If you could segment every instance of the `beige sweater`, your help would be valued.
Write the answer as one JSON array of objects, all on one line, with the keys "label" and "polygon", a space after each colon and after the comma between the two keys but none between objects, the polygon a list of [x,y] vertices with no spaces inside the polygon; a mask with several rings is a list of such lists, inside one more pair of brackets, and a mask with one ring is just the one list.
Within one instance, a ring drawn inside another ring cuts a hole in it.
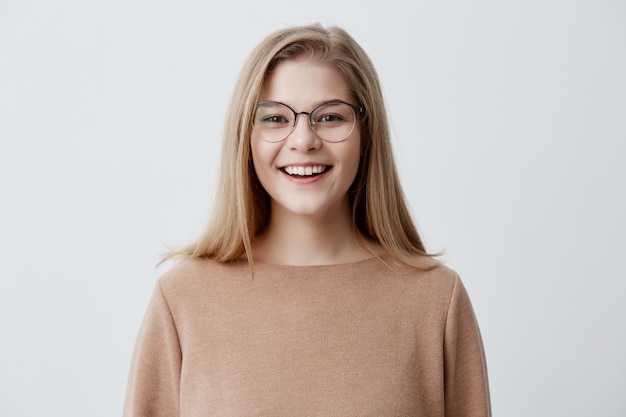
[{"label": "beige sweater", "polygon": [[162,276],[157,284],[140,330],[131,366],[124,413],[126,417],[180,416],[184,417],[217,416],[427,416],[466,417],[491,415],[486,365],[480,334],[467,293],[455,272],[443,266],[426,272],[400,266],[385,256],[385,264],[377,259],[330,266],[275,266],[256,263],[254,280],[245,261],[223,264],[208,260],[183,261]]}]

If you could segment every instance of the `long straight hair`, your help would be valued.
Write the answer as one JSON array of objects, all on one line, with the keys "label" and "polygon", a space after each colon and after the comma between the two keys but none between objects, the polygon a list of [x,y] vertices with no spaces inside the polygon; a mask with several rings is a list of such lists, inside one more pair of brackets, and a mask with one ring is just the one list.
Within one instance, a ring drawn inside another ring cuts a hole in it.
[{"label": "long straight hair", "polygon": [[336,27],[323,28],[320,24],[283,29],[268,36],[251,52],[238,77],[229,106],[223,136],[219,175],[213,208],[203,232],[190,244],[170,252],[164,259],[187,257],[206,257],[222,262],[232,261],[245,255],[252,269],[253,261],[251,240],[263,231],[269,222],[270,198],[257,178],[251,159],[250,142],[255,106],[267,74],[283,61],[305,57],[317,63],[329,65],[338,70],[345,80],[351,93],[365,110],[365,115],[360,118],[361,128],[362,159],[355,179],[348,192],[352,211],[352,221],[354,230],[380,244],[389,254],[402,263],[424,269],[435,267],[437,263],[426,250],[409,212],[399,180],[392,152],[388,122],[378,75],[369,57],[356,41],[343,29]]}]

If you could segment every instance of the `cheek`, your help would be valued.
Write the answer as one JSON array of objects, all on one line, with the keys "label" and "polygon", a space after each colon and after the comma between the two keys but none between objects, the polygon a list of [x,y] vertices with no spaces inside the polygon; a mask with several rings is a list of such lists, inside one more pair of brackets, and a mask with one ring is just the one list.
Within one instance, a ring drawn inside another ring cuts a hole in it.
[{"label": "cheek", "polygon": [[254,163],[255,168],[257,168],[257,160],[260,161],[263,159],[263,145],[261,141],[253,133],[250,138],[250,158]]},{"label": "cheek", "polygon": [[273,169],[273,163],[277,154],[277,147],[273,144],[268,143],[252,136],[251,139],[251,153],[252,165],[260,181],[262,181],[267,172]]},{"label": "cheek", "polygon": [[361,162],[361,150],[359,141],[357,140],[347,148],[342,150],[341,153],[336,155],[342,162],[342,174],[344,186],[351,186],[358,175]]}]

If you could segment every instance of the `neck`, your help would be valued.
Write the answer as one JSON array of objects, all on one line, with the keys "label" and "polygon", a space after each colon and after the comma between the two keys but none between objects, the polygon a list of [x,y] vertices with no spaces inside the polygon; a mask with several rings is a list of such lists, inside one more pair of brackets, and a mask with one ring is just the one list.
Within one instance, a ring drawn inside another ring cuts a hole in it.
[{"label": "neck", "polygon": [[326,265],[353,262],[369,258],[374,255],[364,245],[365,239],[352,228],[349,206],[339,212],[335,211],[332,215],[303,215],[277,210],[273,206],[268,226],[264,232],[254,240],[253,247],[254,258],[259,261],[271,264],[294,265]]}]

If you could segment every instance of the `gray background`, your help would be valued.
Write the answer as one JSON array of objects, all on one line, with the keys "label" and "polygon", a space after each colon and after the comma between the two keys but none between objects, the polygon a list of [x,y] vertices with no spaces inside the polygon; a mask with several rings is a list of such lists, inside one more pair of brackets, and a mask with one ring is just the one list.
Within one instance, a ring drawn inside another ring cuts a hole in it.
[{"label": "gray background", "polygon": [[232,85],[247,53],[269,32],[293,24],[319,22],[344,26],[368,52],[379,70],[392,123],[395,152],[405,189],[419,226],[431,250],[445,250],[447,263],[460,272],[473,300],[485,339],[495,416],[626,416],[626,282],[624,247],[626,200],[626,9],[624,1],[369,1],[267,2],[0,0],[0,416],[119,416],[134,339],[155,280],[168,266],[154,268],[166,244],[180,244],[193,236],[207,212],[213,190],[220,133]]}]

